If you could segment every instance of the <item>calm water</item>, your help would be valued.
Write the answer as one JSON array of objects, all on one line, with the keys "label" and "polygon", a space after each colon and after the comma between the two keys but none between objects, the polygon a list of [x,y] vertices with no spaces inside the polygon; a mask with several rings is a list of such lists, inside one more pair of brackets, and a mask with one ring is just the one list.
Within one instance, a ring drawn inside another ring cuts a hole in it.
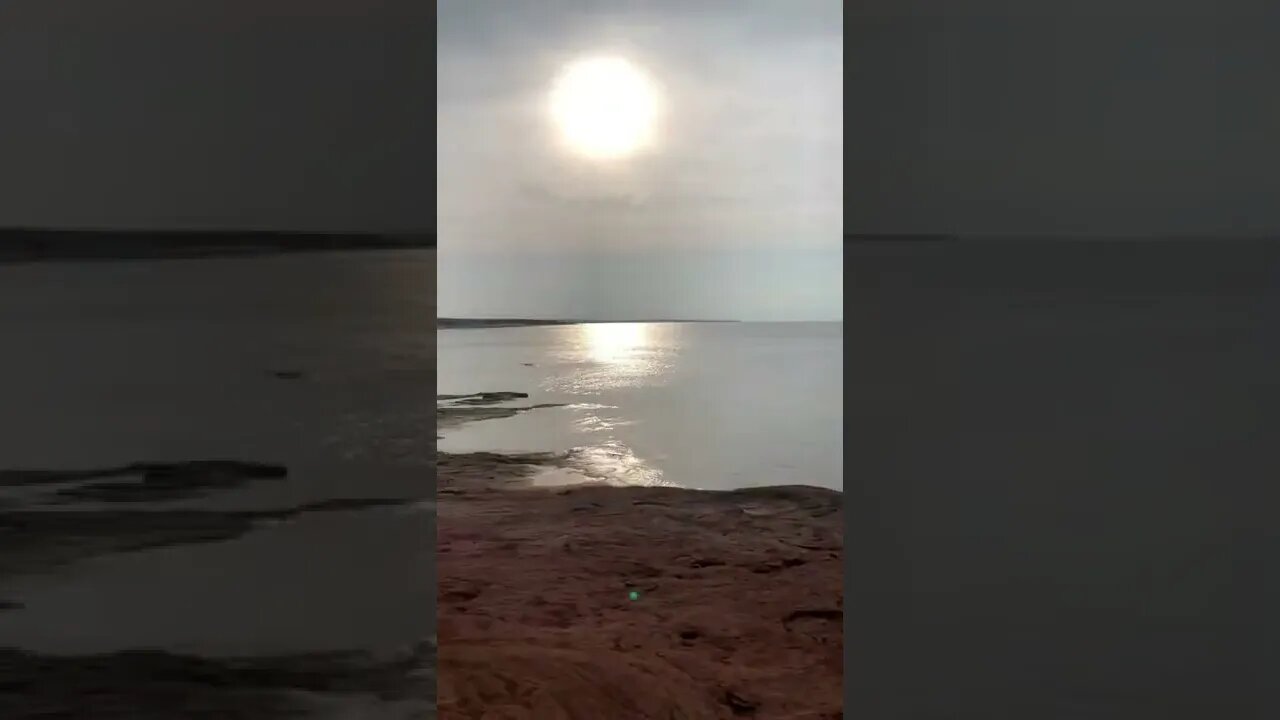
[{"label": "calm water", "polygon": [[[435,265],[432,252],[405,251],[142,262],[66,263],[0,266],[0,398],[0,466],[74,467],[149,458],[159,460],[210,456],[272,458],[291,463],[369,462],[378,466],[429,468],[432,464],[434,368]],[[275,370],[303,370],[306,378],[282,382],[270,375]]]},{"label": "calm water", "polygon": [[[185,501],[142,503],[135,509],[162,510],[178,507],[216,510],[285,508],[332,498],[391,498],[417,502],[387,509],[304,514],[287,523],[266,524],[238,539],[97,557],[34,576],[0,579],[0,596],[25,603],[26,609],[0,613],[0,643],[54,652],[94,652],[141,646],[210,654],[260,654],[331,650],[390,650],[432,633],[434,619],[434,341],[434,255],[429,251],[107,263],[55,263],[0,267],[0,468],[90,468],[130,462],[224,458],[284,463],[291,471],[284,483],[260,483]],[[272,372],[301,370],[301,380],[279,380]]]},{"label": "calm water", "polygon": [[1137,718],[1187,716],[1277,718],[1275,677],[1280,668],[1280,584],[1277,509],[1280,491],[1280,243],[1194,242],[968,243],[846,246],[848,300],[857,350],[850,358],[850,478],[853,568],[860,568],[858,603],[866,618],[884,618],[863,635],[848,675],[877,717]]},{"label": "calm water", "polygon": [[509,390],[529,393],[530,398],[508,404],[564,403],[565,407],[533,410],[515,417],[477,422],[443,432],[441,451],[522,451],[575,449],[574,457],[589,475],[619,482],[721,489],[764,485],[803,484],[842,489],[842,325],[838,323],[634,323],[438,331],[438,392],[448,394]]}]

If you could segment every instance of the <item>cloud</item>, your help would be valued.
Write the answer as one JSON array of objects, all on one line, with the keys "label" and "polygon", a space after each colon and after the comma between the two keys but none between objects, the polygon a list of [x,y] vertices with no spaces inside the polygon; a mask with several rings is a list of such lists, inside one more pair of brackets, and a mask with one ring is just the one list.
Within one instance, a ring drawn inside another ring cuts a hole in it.
[{"label": "cloud", "polygon": [[[820,217],[828,224],[827,241],[838,244],[841,199],[841,45],[831,28],[773,10],[768,16],[778,23],[734,11],[724,4],[700,4],[669,17],[640,15],[588,16],[552,29],[551,19],[566,17],[563,5],[552,5],[546,14],[490,16],[486,2],[463,14],[456,7],[442,12],[438,117],[441,242],[467,234],[450,222],[495,225],[495,210],[552,225],[577,222],[571,215],[584,213],[707,237],[759,229],[761,225],[795,223],[797,215]],[[543,94],[557,66],[552,60],[593,44],[569,40],[583,36],[575,27],[610,27],[614,44],[627,45],[663,86],[667,111],[656,152],[615,167],[594,167],[566,155],[559,148],[546,120]],[[507,39],[512,23],[527,25],[519,36]],[[509,228],[513,236],[527,235],[527,228]],[[501,231],[496,225],[484,234],[493,237]],[[458,34],[473,42],[457,43]]]},{"label": "cloud", "polygon": [[[730,277],[741,253],[764,249],[839,252],[842,227],[842,49],[840,0],[708,2],[562,2],[517,4],[479,0],[444,0],[440,5],[437,170],[441,268],[463,268],[466,255],[614,253],[634,258],[660,252],[683,254],[710,252],[696,266],[718,277]],[[653,150],[620,163],[596,164],[565,153],[551,129],[545,105],[550,82],[563,63],[586,53],[619,53],[646,69],[660,85],[665,107]],[[708,292],[692,273],[678,274],[692,299]],[[751,297],[750,285],[765,276],[754,271],[733,296]],[[658,286],[652,278],[634,290],[641,295]],[[840,304],[827,282],[827,306]],[[640,282],[634,273],[619,277],[618,284]],[[672,303],[681,297],[662,276]],[[817,302],[803,292],[786,297]],[[778,263],[756,263],[759,271]],[[656,273],[667,265],[648,264]]]}]

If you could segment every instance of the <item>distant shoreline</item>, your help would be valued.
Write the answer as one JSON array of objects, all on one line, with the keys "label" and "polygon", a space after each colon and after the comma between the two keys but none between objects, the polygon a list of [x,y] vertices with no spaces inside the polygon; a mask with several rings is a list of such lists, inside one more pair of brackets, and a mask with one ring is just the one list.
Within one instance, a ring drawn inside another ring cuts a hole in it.
[{"label": "distant shoreline", "polygon": [[230,230],[189,231],[181,230],[68,230],[0,228],[0,264],[69,261],[107,261],[153,259],[180,259],[271,255],[292,253],[410,249],[435,249],[434,234],[331,233]]},{"label": "distant shoreline", "polygon": [[669,319],[619,320],[550,319],[492,318],[443,318],[437,318],[437,327],[445,329],[495,328],[510,327],[575,325],[576,324],[618,324],[641,323],[736,323],[741,321],[733,320],[691,320]]}]

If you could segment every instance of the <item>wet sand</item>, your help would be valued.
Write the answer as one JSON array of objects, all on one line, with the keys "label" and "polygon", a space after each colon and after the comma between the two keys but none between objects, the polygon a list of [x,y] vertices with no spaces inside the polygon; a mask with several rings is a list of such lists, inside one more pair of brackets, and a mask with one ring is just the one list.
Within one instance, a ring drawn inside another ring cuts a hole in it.
[{"label": "wet sand", "polygon": [[553,487],[535,486],[534,480],[563,463],[553,455],[441,454],[438,458],[438,708],[441,719],[483,718],[711,718],[834,719],[842,716],[843,600],[843,495],[833,490],[796,486],[712,492],[663,487],[616,487],[595,483]]}]

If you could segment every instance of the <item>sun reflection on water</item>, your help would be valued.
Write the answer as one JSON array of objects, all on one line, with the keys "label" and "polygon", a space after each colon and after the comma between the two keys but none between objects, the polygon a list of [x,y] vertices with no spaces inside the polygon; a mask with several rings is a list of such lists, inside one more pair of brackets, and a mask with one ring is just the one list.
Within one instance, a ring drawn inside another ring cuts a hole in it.
[{"label": "sun reflection on water", "polygon": [[651,325],[643,323],[609,323],[607,324],[586,324],[579,326],[581,330],[580,342],[584,353],[589,359],[597,363],[616,364],[632,361],[650,344]]},{"label": "sun reflection on water", "polygon": [[[550,392],[579,396],[598,396],[610,390],[664,385],[675,367],[679,352],[679,329],[668,323],[588,323],[563,327],[558,354],[562,371],[543,382],[543,389]],[[568,466],[548,475],[545,481],[555,483],[589,481],[628,485],[673,485],[655,465],[618,440],[616,429],[636,423],[619,405],[577,401],[568,406],[577,416],[573,423],[575,430],[593,437],[591,444],[574,448],[568,455]]]},{"label": "sun reflection on water", "polygon": [[617,485],[658,486],[679,486],[665,478],[662,470],[638,457],[630,447],[615,441],[611,441],[596,445],[576,448],[570,451],[567,457],[568,467],[590,480]]},{"label": "sun reflection on water", "polygon": [[594,395],[605,389],[661,384],[666,373],[672,368],[676,349],[675,336],[668,326],[652,323],[590,323],[568,327],[560,357],[572,370],[549,380],[545,387],[549,390],[574,394]]}]

